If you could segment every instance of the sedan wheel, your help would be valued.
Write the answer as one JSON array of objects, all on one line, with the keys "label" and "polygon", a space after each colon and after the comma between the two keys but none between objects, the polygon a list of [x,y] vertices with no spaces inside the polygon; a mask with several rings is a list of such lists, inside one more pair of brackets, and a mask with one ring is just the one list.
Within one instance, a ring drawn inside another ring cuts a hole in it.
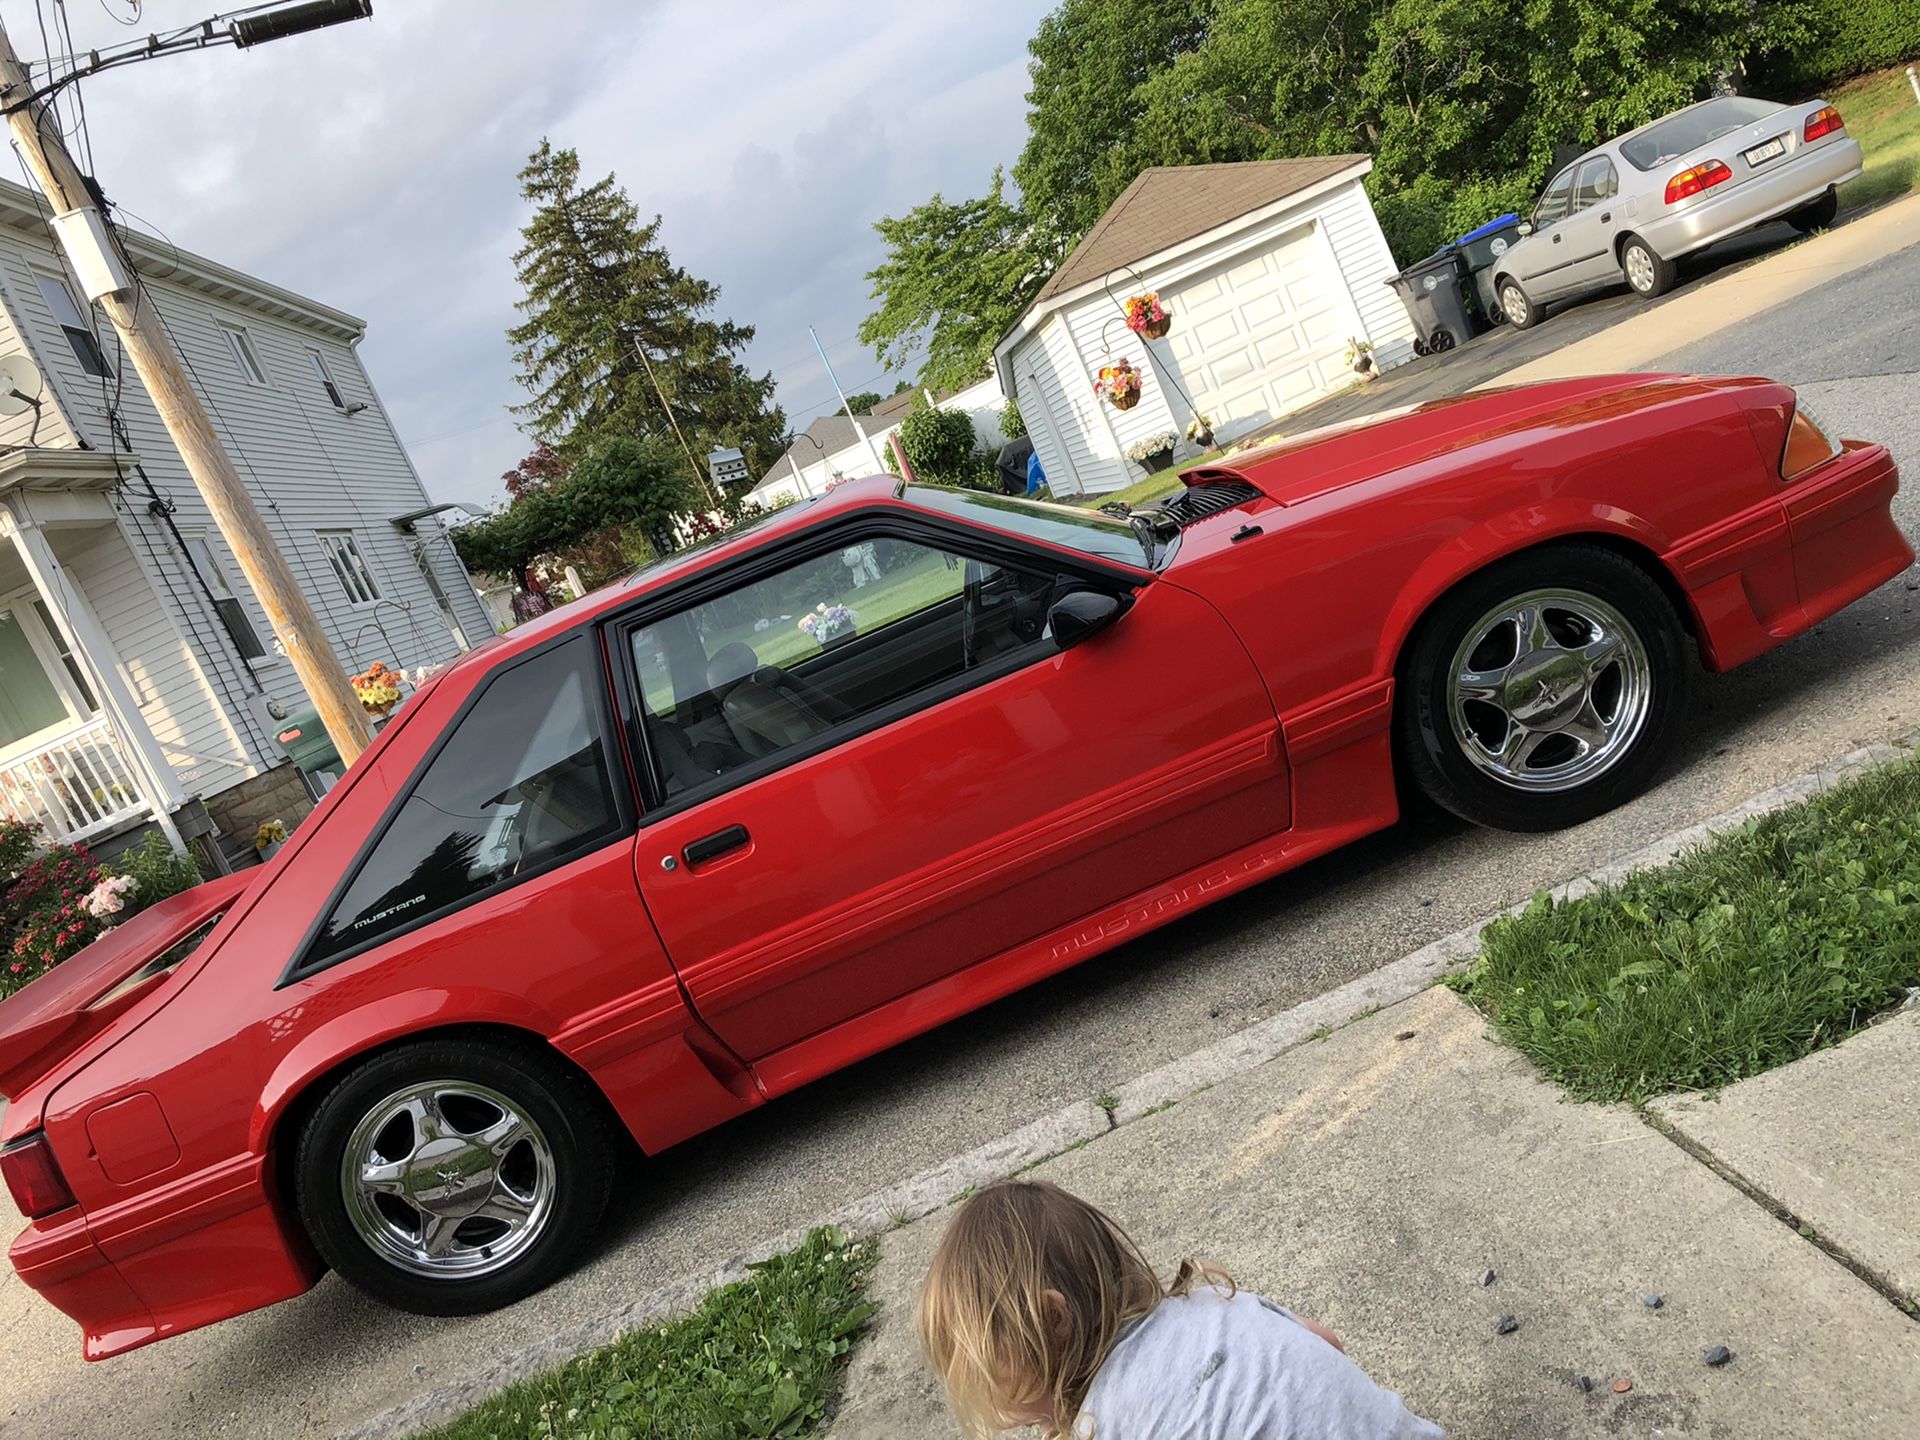
[{"label": "sedan wheel", "polygon": [[349,1281],[396,1307],[430,1315],[472,1313],[511,1303],[562,1275],[599,1220],[611,1189],[612,1137],[601,1097],[574,1072],[532,1045],[431,1037],[378,1055],[348,1074],[320,1101],[302,1129],[295,1165],[300,1214],[320,1254]]},{"label": "sedan wheel", "polygon": [[1516,281],[1506,280],[1501,283],[1498,293],[1499,307],[1504,313],[1505,321],[1518,329],[1527,329],[1538,323],[1539,316],[1530,300]]},{"label": "sedan wheel", "polygon": [[1429,611],[1406,654],[1400,712],[1402,752],[1412,779],[1436,802],[1471,821],[1509,830],[1542,830],[1577,823],[1622,803],[1650,783],[1679,729],[1693,675],[1684,630],[1661,587],[1632,561],[1610,551],[1584,546],[1555,546],[1524,554],[1469,579]]},{"label": "sedan wheel", "polygon": [[1657,297],[1671,288],[1677,277],[1677,266],[1671,261],[1662,258],[1641,238],[1635,236],[1628,239],[1621,253],[1622,269],[1631,288],[1644,298]]}]

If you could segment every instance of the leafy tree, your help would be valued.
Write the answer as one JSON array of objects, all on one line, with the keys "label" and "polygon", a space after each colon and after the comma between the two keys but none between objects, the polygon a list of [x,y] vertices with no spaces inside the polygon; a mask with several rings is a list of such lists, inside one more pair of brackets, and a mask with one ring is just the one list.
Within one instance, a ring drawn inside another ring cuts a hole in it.
[{"label": "leafy tree", "polygon": [[887,398],[876,391],[862,391],[847,397],[847,406],[857,415],[866,415]]},{"label": "leafy tree", "polygon": [[1015,398],[1009,397],[1005,400],[1000,419],[1000,431],[1009,440],[1017,439],[1028,432]]},{"label": "leafy tree", "polygon": [[1004,173],[996,169],[988,195],[979,199],[951,203],[938,194],[903,217],[883,219],[874,226],[888,246],[888,257],[867,276],[880,306],[863,321],[858,334],[890,369],[906,368],[924,353],[919,382],[933,388],[958,389],[978,379],[990,364],[994,345],[1036,293],[1060,257],[1041,240],[1025,213],[1006,197]]},{"label": "leafy tree", "polygon": [[539,440],[574,458],[611,439],[674,438],[671,425],[637,352],[643,349],[690,442],[699,450],[714,445],[741,448],[756,471],[777,460],[786,419],[772,401],[773,377],[751,375],[736,357],[754,336],[753,328],[708,318],[721,292],[674,265],[659,240],[660,217],[646,223],[612,175],[582,185],[577,154],[542,141],[519,176],[523,195],[535,207],[514,260],[524,295],[517,305],[525,318],[508,332],[530,401],[516,408]]},{"label": "leafy tree", "polygon": [[1135,88],[1204,42],[1216,0],[1067,0],[1045,17],[1030,42],[1029,139],[1012,171],[1028,214],[1061,253],[1087,231],[1138,172],[1127,160],[1137,117]]},{"label": "leafy tree", "polygon": [[450,532],[463,562],[477,571],[511,577],[532,589],[536,588],[528,572],[540,561],[575,565],[589,585],[597,584],[647,558],[650,553],[672,549],[677,521],[705,505],[676,447],[665,441],[615,438],[595,447],[552,483],[526,489],[503,511]]}]

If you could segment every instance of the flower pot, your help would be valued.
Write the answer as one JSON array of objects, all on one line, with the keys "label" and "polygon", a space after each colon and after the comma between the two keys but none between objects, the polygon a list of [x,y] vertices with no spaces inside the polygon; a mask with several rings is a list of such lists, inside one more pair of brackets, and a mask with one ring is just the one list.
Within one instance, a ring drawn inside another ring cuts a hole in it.
[{"label": "flower pot", "polygon": [[1353,368],[1355,372],[1364,376],[1369,375],[1373,372],[1374,363],[1370,354],[1363,353],[1354,361]]},{"label": "flower pot", "polygon": [[823,651],[835,649],[853,640],[857,635],[857,630],[850,628],[817,641],[818,648]]},{"label": "flower pot", "polygon": [[1114,408],[1121,411],[1126,411],[1132,409],[1140,402],[1140,392],[1136,391],[1126,394],[1114,394],[1109,397]]},{"label": "flower pot", "polygon": [[1149,340],[1162,338],[1169,332],[1171,324],[1171,315],[1163,315],[1159,320],[1151,320],[1142,325],[1139,332]]},{"label": "flower pot", "polygon": [[1173,451],[1168,450],[1152,454],[1136,462],[1150,474],[1162,472],[1173,465]]},{"label": "flower pot", "polygon": [[1214,448],[1215,438],[1211,429],[1203,429],[1191,437],[1192,442],[1204,451]]}]

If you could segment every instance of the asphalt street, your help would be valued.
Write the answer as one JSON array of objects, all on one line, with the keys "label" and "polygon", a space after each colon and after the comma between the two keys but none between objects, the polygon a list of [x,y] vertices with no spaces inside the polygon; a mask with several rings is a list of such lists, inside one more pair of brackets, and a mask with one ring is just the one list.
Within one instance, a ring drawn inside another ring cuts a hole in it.
[{"label": "asphalt street", "polygon": [[[1657,836],[1705,818],[1836,755],[1920,726],[1920,572],[1910,572],[1803,638],[1731,675],[1704,677],[1695,721],[1663,784],[1631,806],[1566,833],[1526,837],[1475,831],[1442,819],[1417,819],[1064,974],[633,1169],[623,1181],[605,1237],[582,1273],[507,1312],[461,1320],[422,1320],[378,1308],[331,1277],[302,1299],[97,1366],[83,1366],[72,1325],[28,1295],[8,1269],[0,1279],[0,1339],[9,1367],[0,1384],[0,1431],[25,1437],[329,1434],[568,1324],[579,1322],[1072,1101],[1089,1098]],[[1910,477],[1920,478],[1920,334],[1911,323],[1912,296],[1920,293],[1920,247],[1912,247],[1785,304],[1765,319],[1675,350],[1648,369],[1767,374],[1797,384],[1833,429],[1887,442]],[[1920,501],[1910,483],[1896,510],[1909,536],[1920,535]]]}]

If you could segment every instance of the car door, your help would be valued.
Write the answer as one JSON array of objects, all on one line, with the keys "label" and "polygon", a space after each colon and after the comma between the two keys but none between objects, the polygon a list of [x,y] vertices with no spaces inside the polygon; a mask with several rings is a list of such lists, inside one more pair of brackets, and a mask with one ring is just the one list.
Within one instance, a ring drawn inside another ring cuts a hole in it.
[{"label": "car door", "polygon": [[1532,215],[1533,232],[1514,252],[1513,267],[1526,292],[1537,302],[1552,298],[1568,289],[1566,265],[1571,252],[1560,229],[1570,211],[1575,167],[1569,167],[1554,178],[1543,193]]},{"label": "car door", "polygon": [[1555,227],[1555,237],[1561,237],[1568,254],[1566,264],[1566,288],[1574,291],[1596,288],[1621,280],[1621,270],[1612,245],[1619,227],[1615,224],[1614,201],[1619,189],[1618,175],[1611,159],[1603,154],[1584,158],[1575,167],[1569,215]]},{"label": "car door", "polygon": [[[643,897],[698,1012],[740,1056],[757,1061],[843,1020],[931,984],[1287,826],[1287,789],[1272,705],[1249,657],[1216,610],[1144,570],[1019,546],[940,521],[931,532],[886,517],[798,548],[691,602],[647,609],[615,630],[646,790],[635,860]],[[1051,602],[1074,589],[1116,598],[1126,613],[1083,643],[1063,649],[1048,623]],[[1068,962],[1070,935],[1034,957],[1035,976]]]}]

